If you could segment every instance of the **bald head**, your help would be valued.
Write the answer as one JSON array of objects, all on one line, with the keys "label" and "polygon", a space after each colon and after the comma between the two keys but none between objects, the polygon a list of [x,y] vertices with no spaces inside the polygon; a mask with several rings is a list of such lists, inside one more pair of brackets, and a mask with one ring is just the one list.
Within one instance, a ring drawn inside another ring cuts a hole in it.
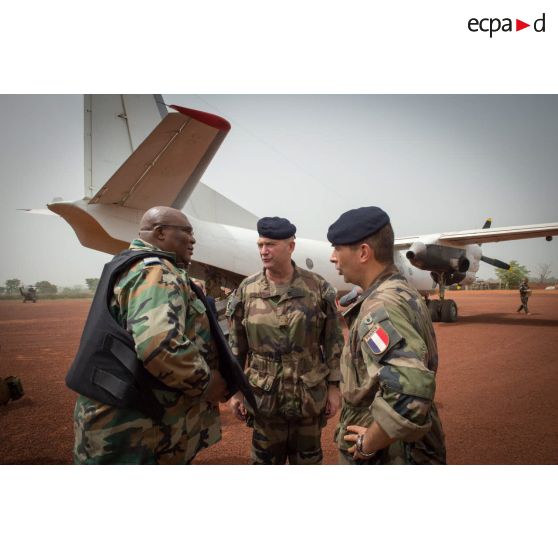
[{"label": "bald head", "polygon": [[140,228],[139,235],[141,239],[164,251],[175,252],[178,263],[189,264],[193,253],[193,246],[195,243],[192,226],[184,214],[180,211],[174,208],[162,206],[159,206],[148,209],[140,221]]},{"label": "bald head", "polygon": [[162,206],[157,206],[149,209],[145,212],[140,222],[140,231],[153,229],[154,226],[158,224],[169,224],[174,223],[179,220],[187,220],[182,212],[174,208]]}]

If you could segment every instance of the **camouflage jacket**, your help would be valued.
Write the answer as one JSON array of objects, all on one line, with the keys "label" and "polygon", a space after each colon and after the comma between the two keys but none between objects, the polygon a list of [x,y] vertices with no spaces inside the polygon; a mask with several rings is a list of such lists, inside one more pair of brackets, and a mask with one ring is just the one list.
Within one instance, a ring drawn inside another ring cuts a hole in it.
[{"label": "camouflage jacket", "polygon": [[528,298],[531,292],[529,286],[523,283],[521,283],[519,287],[519,292],[521,297],[524,298]]},{"label": "camouflage jacket", "polygon": [[[190,289],[186,271],[176,266],[169,260],[153,257],[136,262],[118,278],[110,304],[110,312],[118,323],[133,335],[138,357],[150,373],[176,392],[154,390],[155,395],[165,408],[165,414],[159,423],[135,410],[114,408],[83,396],[78,397],[75,412],[75,431],[74,462],[82,463],[185,463],[193,459],[197,451],[220,439],[220,426],[217,408],[201,399],[208,385],[211,371],[217,369],[217,354],[209,332],[209,324],[203,304]],[[129,247],[133,250],[156,250],[151,245],[136,239]]]},{"label": "camouflage jacket", "polygon": [[445,463],[445,450],[443,433],[434,403],[436,370],[438,365],[437,345],[429,313],[419,293],[408,283],[394,265],[385,270],[351,307],[344,314],[349,327],[349,336],[342,355],[343,389],[343,407],[336,437],[340,450],[346,450],[350,444],[343,440],[347,424],[368,426],[375,420],[388,435],[398,441],[378,454],[377,461],[385,463]]},{"label": "camouflage jacket", "polygon": [[294,263],[294,275],[289,285],[278,286],[268,281],[263,271],[245,279],[231,297],[227,311],[230,321],[229,343],[233,352],[246,372],[258,404],[257,412],[265,416],[303,417],[318,416],[323,412],[327,398],[327,381],[340,381],[341,377],[339,368],[343,339],[335,302],[335,291],[323,278],[316,274],[299,268]]}]

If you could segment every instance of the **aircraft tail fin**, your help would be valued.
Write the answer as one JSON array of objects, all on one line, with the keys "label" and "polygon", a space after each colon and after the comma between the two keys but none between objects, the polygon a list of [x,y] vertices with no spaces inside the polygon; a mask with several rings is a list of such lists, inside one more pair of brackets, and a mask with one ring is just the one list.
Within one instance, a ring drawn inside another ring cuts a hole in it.
[{"label": "aircraft tail fin", "polygon": [[91,199],[168,113],[161,95],[84,95],[84,197]]},{"label": "aircraft tail fin", "polygon": [[90,204],[116,205],[132,209],[145,210],[156,205],[164,205],[181,208],[188,199],[230,128],[230,123],[217,116],[176,106],[170,107],[177,111],[168,113],[161,97],[154,95],[92,95],[85,99],[85,175],[86,197]]}]

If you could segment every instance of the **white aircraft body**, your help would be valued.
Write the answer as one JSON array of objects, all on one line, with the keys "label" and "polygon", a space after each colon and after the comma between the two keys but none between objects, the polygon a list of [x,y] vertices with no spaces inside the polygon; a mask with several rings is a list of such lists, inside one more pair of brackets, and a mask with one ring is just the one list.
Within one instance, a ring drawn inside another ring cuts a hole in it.
[{"label": "white aircraft body", "polygon": [[[73,228],[83,246],[113,254],[125,249],[137,234],[140,219],[145,210],[156,205],[165,205],[183,209],[194,229],[196,240],[192,275],[233,289],[242,278],[262,268],[256,245],[257,237],[256,227],[257,217],[199,181],[202,175],[230,128],[226,120],[209,114],[173,106],[174,112],[169,112],[161,97],[149,95],[85,95],[85,197],[76,201],[52,201],[47,208],[65,219]],[[425,296],[439,286],[442,301],[429,301],[433,320],[456,321],[458,310],[453,301],[444,300],[444,288],[451,284],[467,285],[473,282],[481,260],[499,267],[507,267],[505,263],[483,256],[480,244],[545,236],[549,240],[558,233],[558,223],[492,228],[488,221],[482,229],[399,238],[395,240],[395,264],[411,283]],[[320,274],[341,292],[351,290],[329,261],[332,246],[326,241],[297,238],[295,256],[297,264]]]}]

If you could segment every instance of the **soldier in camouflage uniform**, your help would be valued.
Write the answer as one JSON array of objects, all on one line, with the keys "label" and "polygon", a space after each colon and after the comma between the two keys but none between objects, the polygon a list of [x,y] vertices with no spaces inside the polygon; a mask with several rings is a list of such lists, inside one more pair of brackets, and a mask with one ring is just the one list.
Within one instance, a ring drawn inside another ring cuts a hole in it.
[{"label": "soldier in camouflage uniform", "polygon": [[531,292],[529,288],[527,277],[521,281],[519,288],[519,292],[520,296],[521,304],[517,311],[519,314],[523,309],[527,315],[529,314],[528,305],[528,299]]},{"label": "soldier in camouflage uniform", "polygon": [[239,393],[231,398],[231,408],[238,418],[246,420],[253,429],[251,457],[254,464],[314,464],[322,462],[321,431],[327,419],[338,411],[340,400],[339,383],[340,379],[339,362],[343,341],[335,304],[335,291],[321,276],[297,267],[291,259],[296,229],[288,220],[279,218],[263,218],[258,223],[258,246],[264,267],[263,271],[244,280],[229,301],[227,313],[230,318],[229,342],[233,352],[245,370],[257,401],[257,409],[249,408]]},{"label": "soldier in camouflage uniform", "polygon": [[419,293],[409,284],[393,263],[393,231],[386,213],[375,207],[366,207],[346,212],[328,229],[328,240],[334,245],[331,260],[347,282],[359,285],[365,291],[344,313],[350,331],[341,362],[343,377],[343,406],[336,434],[342,464],[366,463],[373,464],[445,464],[445,446],[443,430],[434,402],[436,373],[438,362],[436,341],[429,313]]},{"label": "soldier in camouflage uniform", "polygon": [[110,305],[110,312],[119,325],[132,333],[137,355],[149,373],[175,391],[153,390],[157,400],[165,407],[161,420],[154,420],[138,410],[117,408],[80,395],[76,404],[74,418],[75,441],[74,462],[78,464],[118,463],[123,464],[188,464],[200,449],[207,447],[220,439],[221,435],[217,402],[225,397],[225,383],[217,368],[217,357],[203,303],[190,288],[186,268],[190,261],[195,241],[190,223],[179,210],[156,206],[145,213],[140,225],[140,237],[131,243],[131,250],[165,251],[176,258],[176,263],[163,257],[149,257],[136,262],[117,279]]}]

